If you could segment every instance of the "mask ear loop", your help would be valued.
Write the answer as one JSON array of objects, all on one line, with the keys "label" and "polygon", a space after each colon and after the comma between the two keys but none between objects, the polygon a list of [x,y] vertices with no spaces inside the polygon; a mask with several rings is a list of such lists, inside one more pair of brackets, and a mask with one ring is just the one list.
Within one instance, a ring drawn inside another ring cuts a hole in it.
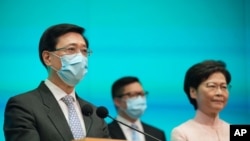
[{"label": "mask ear loop", "polygon": [[[50,52],[51,54],[59,58],[61,62],[61,57],[54,53],[55,52]],[[50,67],[57,72],[60,71],[58,70],[51,65]],[[62,63],[61,64],[62,66]]]},{"label": "mask ear loop", "polygon": [[53,52],[50,52],[51,54],[61,59],[62,58]]}]

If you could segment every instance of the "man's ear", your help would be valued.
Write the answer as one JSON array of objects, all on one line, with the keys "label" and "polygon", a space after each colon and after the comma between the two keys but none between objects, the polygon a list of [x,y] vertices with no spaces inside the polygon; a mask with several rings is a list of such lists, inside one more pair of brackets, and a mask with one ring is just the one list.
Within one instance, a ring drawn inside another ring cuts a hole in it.
[{"label": "man's ear", "polygon": [[122,106],[121,105],[121,100],[118,98],[114,98],[113,100],[115,105],[118,107]]},{"label": "man's ear", "polygon": [[42,57],[44,62],[47,66],[51,66],[51,56],[49,52],[47,51],[43,51],[42,53]]},{"label": "man's ear", "polygon": [[197,90],[195,88],[191,87],[190,87],[189,91],[190,95],[191,98],[196,99],[197,97]]}]

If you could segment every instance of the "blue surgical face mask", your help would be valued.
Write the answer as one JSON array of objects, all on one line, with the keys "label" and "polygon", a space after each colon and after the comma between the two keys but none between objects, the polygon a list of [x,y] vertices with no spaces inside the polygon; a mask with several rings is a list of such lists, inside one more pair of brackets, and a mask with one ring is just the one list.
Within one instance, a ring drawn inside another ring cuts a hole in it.
[{"label": "blue surgical face mask", "polygon": [[146,100],[146,98],[141,96],[137,96],[139,97],[130,98],[126,100],[127,108],[125,110],[126,114],[131,117],[131,118],[136,119],[140,118],[141,116],[144,112],[147,107]]},{"label": "blue surgical face mask", "polygon": [[52,67],[53,69],[57,71],[58,76],[67,84],[71,86],[75,86],[84,76],[87,72],[87,57],[83,56],[81,53],[77,53],[77,54],[68,55],[64,55],[60,57],[55,54],[53,54],[61,59],[61,68],[60,70],[56,70],[56,69]]}]

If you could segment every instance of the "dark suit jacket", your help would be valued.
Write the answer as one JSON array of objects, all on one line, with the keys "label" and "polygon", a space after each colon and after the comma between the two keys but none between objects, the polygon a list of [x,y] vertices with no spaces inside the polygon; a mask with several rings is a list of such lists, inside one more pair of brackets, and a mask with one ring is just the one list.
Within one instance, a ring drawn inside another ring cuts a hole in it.
[{"label": "dark suit jacket", "polygon": [[[73,136],[71,132],[66,119],[58,103],[46,85],[42,81],[38,88],[20,95],[15,96],[10,98],[6,106],[5,112],[4,127],[4,133],[6,141],[69,141],[73,140]],[[93,114],[89,117],[83,115],[84,121],[86,127],[86,131],[89,130],[86,136],[90,137],[109,138],[109,134],[107,125],[104,120],[98,117],[95,112],[96,107],[88,102],[76,96],[79,103],[81,107],[86,104],[90,104],[94,109]]]},{"label": "dark suit jacket", "polygon": [[[147,124],[143,122],[142,123],[142,127],[143,125],[144,132],[162,141],[166,141],[166,137],[164,131],[162,131],[162,130]],[[116,139],[121,139],[126,140],[126,138],[123,132],[122,131],[122,130],[117,122],[113,120],[112,122],[108,124],[109,131],[111,138]],[[158,141],[148,136],[145,136],[145,140],[148,141]]]}]

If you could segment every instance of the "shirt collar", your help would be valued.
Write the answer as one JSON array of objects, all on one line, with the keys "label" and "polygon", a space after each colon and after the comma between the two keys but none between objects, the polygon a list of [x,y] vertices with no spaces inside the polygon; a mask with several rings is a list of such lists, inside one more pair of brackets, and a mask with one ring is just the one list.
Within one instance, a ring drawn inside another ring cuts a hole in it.
[{"label": "shirt collar", "polygon": [[[119,115],[118,114],[116,119],[121,122],[129,126],[132,126],[130,125],[134,124],[139,128],[143,127],[141,126],[141,122],[140,119],[138,119],[133,123],[132,123],[126,119]],[[129,128],[129,129],[131,128],[127,127],[125,128]],[[118,123],[121,125],[123,124]]]},{"label": "shirt collar", "polygon": [[71,95],[73,97],[74,101],[76,101],[75,90],[74,88],[73,91],[69,94],[66,93],[60,88],[52,82],[50,80],[46,79],[45,82],[45,84],[50,90],[56,99],[57,101],[62,100],[60,99],[67,95]]}]

